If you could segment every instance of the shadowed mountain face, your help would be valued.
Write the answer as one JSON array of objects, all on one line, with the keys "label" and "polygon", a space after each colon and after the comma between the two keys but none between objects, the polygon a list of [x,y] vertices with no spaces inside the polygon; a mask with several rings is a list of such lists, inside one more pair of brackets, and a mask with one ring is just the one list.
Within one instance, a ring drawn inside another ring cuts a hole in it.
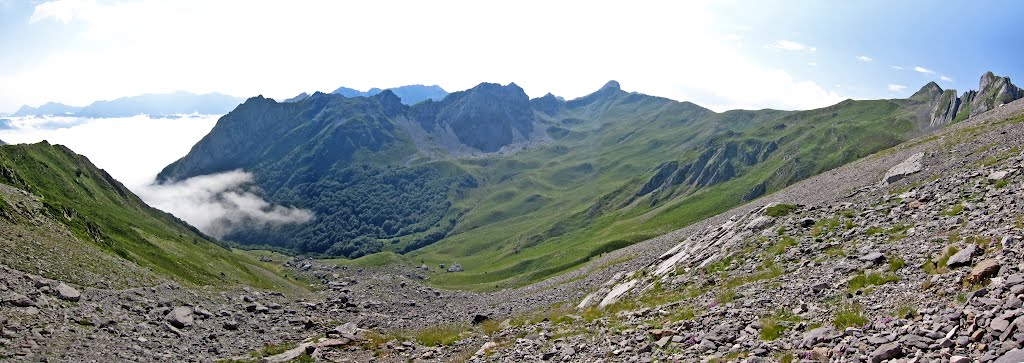
[{"label": "shadowed mountain face", "polygon": [[[568,101],[549,94],[531,101],[519,86],[485,83],[437,101],[429,100],[407,107],[389,90],[370,97],[317,94],[293,103],[280,103],[260,97],[251,99],[227,115],[188,155],[167,167],[158,177],[162,183],[236,169],[251,171],[271,202],[315,210],[318,220],[301,228],[253,229],[228,238],[242,244],[265,244],[288,250],[350,257],[383,250],[403,252],[429,263],[461,262],[467,273],[439,277],[438,283],[455,285],[527,282],[575,265],[593,256],[695,221],[896,144],[942,125],[933,121],[940,103],[955,94],[930,83],[908,100],[845,101],[822,109],[795,112],[771,110],[714,112],[691,103],[623,91],[614,80],[592,94]],[[1014,86],[991,76],[980,94],[1014,95]]]}]

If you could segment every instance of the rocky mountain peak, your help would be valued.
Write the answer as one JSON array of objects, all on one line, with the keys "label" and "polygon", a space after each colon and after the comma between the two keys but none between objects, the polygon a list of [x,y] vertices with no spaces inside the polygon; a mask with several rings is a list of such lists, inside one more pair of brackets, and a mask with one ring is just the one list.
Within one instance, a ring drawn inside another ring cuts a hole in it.
[{"label": "rocky mountain peak", "polygon": [[922,101],[927,102],[933,100],[943,93],[943,89],[935,82],[933,81],[928,83],[910,97],[910,99]]},{"label": "rocky mountain peak", "polygon": [[991,72],[987,72],[980,77],[978,93],[970,102],[970,117],[979,114],[1024,97],[1024,91],[1012,83],[1008,77],[1000,77]]},{"label": "rocky mountain peak", "polygon": [[617,90],[615,91],[621,90],[620,84],[616,81],[614,80],[610,80],[605,85],[604,84],[600,90]]},{"label": "rocky mountain peak", "polygon": [[988,71],[982,75],[979,82],[979,90],[983,90],[987,87],[994,82],[998,81],[998,79],[1002,77],[997,77],[993,72]]},{"label": "rocky mountain peak", "polygon": [[530,102],[533,109],[548,115],[554,115],[564,106],[565,102],[564,100],[550,93],[548,93],[541,97],[533,99]]}]

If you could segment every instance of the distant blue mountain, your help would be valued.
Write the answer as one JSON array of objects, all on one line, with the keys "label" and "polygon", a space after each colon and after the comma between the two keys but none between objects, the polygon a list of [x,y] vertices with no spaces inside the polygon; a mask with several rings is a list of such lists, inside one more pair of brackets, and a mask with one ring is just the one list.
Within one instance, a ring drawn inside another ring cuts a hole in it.
[{"label": "distant blue mountain", "polygon": [[36,108],[25,105],[20,108],[14,113],[10,115],[14,117],[37,116],[49,115],[54,116],[66,116],[71,115],[83,108],[53,102],[49,102]]},{"label": "distant blue mountain", "polygon": [[37,108],[24,106],[12,115],[20,117],[29,116],[68,116],[98,118],[127,117],[142,114],[153,116],[161,116],[198,113],[203,114],[226,114],[241,103],[243,99],[218,93],[200,94],[195,94],[187,92],[176,92],[165,94],[147,94],[136,96],[119,98],[111,101],[97,101],[85,107],[75,107],[51,102]]},{"label": "distant blue mountain", "polygon": [[[437,85],[424,86],[426,85],[418,85],[409,85],[386,89],[391,91],[400,98],[402,103],[408,105],[413,105],[429,99],[436,101],[442,100],[449,93]],[[331,93],[342,95],[347,98],[358,97],[367,97],[376,95],[384,91],[379,88],[372,88],[366,91],[361,91],[345,87],[340,87]]]}]

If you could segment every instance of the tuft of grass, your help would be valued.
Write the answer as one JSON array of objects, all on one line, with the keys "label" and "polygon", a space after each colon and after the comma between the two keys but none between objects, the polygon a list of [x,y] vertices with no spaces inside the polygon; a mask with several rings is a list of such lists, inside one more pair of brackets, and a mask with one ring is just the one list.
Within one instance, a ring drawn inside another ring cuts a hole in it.
[{"label": "tuft of grass", "polygon": [[773,341],[779,339],[788,328],[790,324],[788,323],[796,323],[802,320],[799,317],[785,310],[781,310],[773,315],[764,317],[760,320],[762,327],[759,336],[762,341]]},{"label": "tuft of grass", "polygon": [[833,246],[828,248],[824,251],[825,255],[829,257],[841,257],[846,255],[845,251],[841,245],[836,245],[838,246]]},{"label": "tuft of grass", "polygon": [[425,346],[435,347],[451,345],[460,339],[462,333],[466,330],[465,326],[456,324],[452,325],[444,325],[422,329],[415,334],[415,339]]},{"label": "tuft of grass", "polygon": [[493,334],[502,330],[502,323],[495,320],[491,320],[489,319],[480,324],[480,328],[483,333],[488,336],[492,336]]},{"label": "tuft of grass", "polygon": [[765,214],[772,217],[781,217],[786,216],[790,214],[798,208],[794,205],[786,204],[777,204],[766,209]]},{"label": "tuft of grass", "polygon": [[961,215],[965,208],[966,207],[962,204],[957,204],[950,207],[943,212],[943,215],[953,217],[951,216],[956,216]]},{"label": "tuft of grass", "polygon": [[775,256],[780,255],[785,252],[787,248],[797,245],[797,241],[791,237],[785,236],[776,243],[765,250],[767,256]]},{"label": "tuft of grass", "polygon": [[1001,189],[1009,185],[1009,181],[1005,179],[1000,179],[1002,180],[998,180],[995,184],[995,186],[997,189]]},{"label": "tuft of grass", "polygon": [[866,287],[883,285],[890,282],[899,281],[899,277],[895,275],[876,272],[872,272],[866,273],[862,271],[854,276],[849,282],[849,288],[850,292],[859,290]]},{"label": "tuft of grass", "polygon": [[829,219],[823,219],[816,222],[811,231],[811,236],[815,237],[819,237],[840,227],[841,224],[839,220],[834,218]]},{"label": "tuft of grass", "polygon": [[720,304],[724,304],[732,302],[736,300],[740,295],[732,288],[725,288],[717,293],[716,296],[715,301]]},{"label": "tuft of grass", "polygon": [[946,265],[950,257],[960,250],[955,246],[950,246],[945,249],[945,251],[937,260],[931,259],[927,260],[921,267],[924,272],[934,275],[935,274],[941,274],[949,271]]},{"label": "tuft of grass", "polygon": [[268,357],[280,354],[292,349],[298,346],[297,343],[291,342],[284,342],[286,343],[272,344],[266,344],[261,350],[254,352],[250,354],[253,358],[259,358]]},{"label": "tuft of grass", "polygon": [[902,319],[908,319],[912,318],[918,314],[918,310],[916,306],[910,305],[901,305],[895,312],[895,317]]},{"label": "tuft of grass", "polygon": [[901,269],[906,266],[906,261],[898,255],[893,254],[888,257],[888,270],[891,272],[895,272]]},{"label": "tuft of grass", "polygon": [[674,322],[690,320],[696,316],[696,312],[692,308],[688,307],[676,307],[678,308],[664,319],[669,322]]},{"label": "tuft of grass", "polygon": [[787,353],[780,353],[776,355],[777,360],[781,363],[790,363],[794,362],[795,358],[795,357],[794,353],[790,352],[785,352]]},{"label": "tuft of grass", "polygon": [[863,309],[860,305],[854,304],[840,306],[836,311],[833,323],[837,329],[842,330],[848,327],[860,327],[866,325],[868,321],[864,314]]}]

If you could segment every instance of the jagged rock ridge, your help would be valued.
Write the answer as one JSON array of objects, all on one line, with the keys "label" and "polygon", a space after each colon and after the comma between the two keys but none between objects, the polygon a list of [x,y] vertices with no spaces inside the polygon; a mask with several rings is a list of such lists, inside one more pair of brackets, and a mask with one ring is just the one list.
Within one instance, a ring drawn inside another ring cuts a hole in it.
[{"label": "jagged rock ridge", "polygon": [[934,105],[930,117],[930,125],[934,127],[941,126],[975,116],[1005,104],[1024,97],[1024,91],[1013,84],[1009,78],[996,76],[991,72],[987,72],[980,78],[978,91],[970,90],[957,97],[956,90],[944,90],[932,81],[913,95],[911,99],[927,102]]}]

